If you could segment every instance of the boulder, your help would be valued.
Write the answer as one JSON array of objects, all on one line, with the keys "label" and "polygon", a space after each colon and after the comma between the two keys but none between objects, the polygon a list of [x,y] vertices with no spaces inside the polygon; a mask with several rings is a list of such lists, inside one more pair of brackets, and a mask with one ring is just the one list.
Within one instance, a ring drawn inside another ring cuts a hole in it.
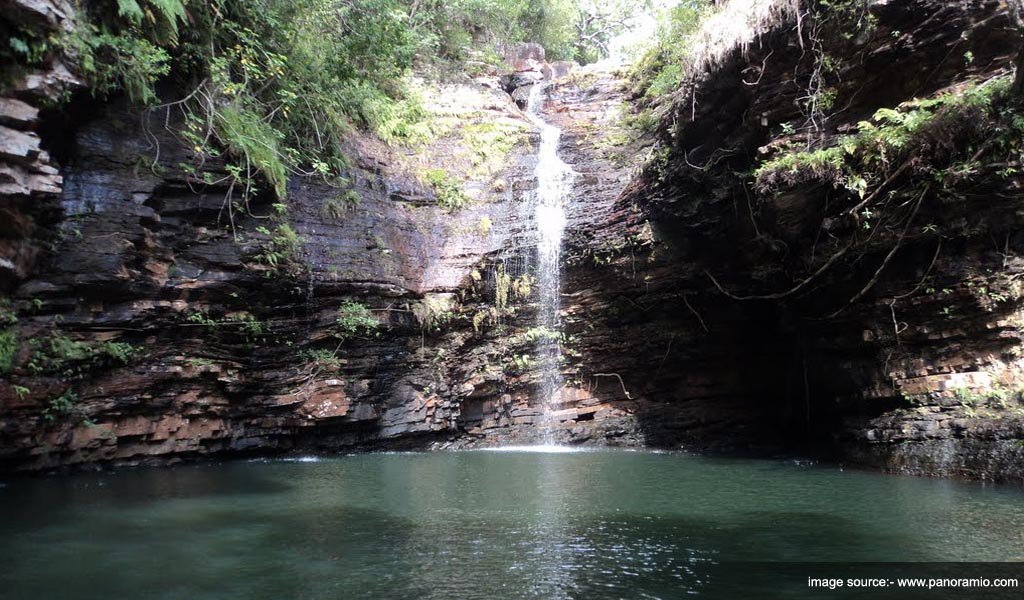
[{"label": "boulder", "polygon": [[550,64],[551,78],[556,79],[564,77],[570,74],[574,70],[580,67],[580,66],[576,61],[556,61]]},{"label": "boulder", "polygon": [[539,43],[521,43],[515,46],[510,52],[508,56],[509,62],[514,64],[518,61],[526,61],[545,62],[545,49]]}]

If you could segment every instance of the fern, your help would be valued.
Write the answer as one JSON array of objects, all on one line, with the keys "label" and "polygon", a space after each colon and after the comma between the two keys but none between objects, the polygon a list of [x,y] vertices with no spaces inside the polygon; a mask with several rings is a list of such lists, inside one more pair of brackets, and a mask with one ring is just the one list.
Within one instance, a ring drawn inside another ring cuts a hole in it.
[{"label": "fern", "polygon": [[286,196],[287,168],[278,149],[280,134],[273,126],[262,121],[254,111],[237,105],[228,105],[218,110],[216,114],[217,133],[220,141],[235,155],[254,167],[272,185],[277,197],[282,199]]},{"label": "fern", "polygon": [[[168,38],[172,43],[176,43],[178,38],[179,31],[178,24],[179,20],[184,23],[187,22],[187,15],[184,0],[149,0],[149,4],[159,13],[162,18],[162,22],[169,30],[170,34]],[[155,22],[158,20],[154,18],[150,18]]]},{"label": "fern", "polygon": [[[187,15],[184,0],[148,0],[146,9],[136,0],[117,0],[117,15],[132,25],[137,26],[141,25],[144,20],[151,22],[157,30],[158,37],[173,44],[177,42],[179,31],[179,21],[187,22]],[[158,35],[163,32],[166,35]]]},{"label": "fern", "polygon": [[136,25],[140,24],[145,15],[141,7],[136,0],[117,0],[118,10],[118,14],[119,16]]}]

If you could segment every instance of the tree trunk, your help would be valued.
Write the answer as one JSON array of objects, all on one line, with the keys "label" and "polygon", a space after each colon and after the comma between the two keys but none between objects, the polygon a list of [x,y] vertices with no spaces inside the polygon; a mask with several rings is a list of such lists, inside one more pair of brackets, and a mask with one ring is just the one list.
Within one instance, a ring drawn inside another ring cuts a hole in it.
[{"label": "tree trunk", "polygon": [[1016,72],[1014,81],[1012,87],[1012,93],[1020,100],[1024,101],[1024,44],[1018,52],[1017,58],[1015,63],[1016,67]]}]

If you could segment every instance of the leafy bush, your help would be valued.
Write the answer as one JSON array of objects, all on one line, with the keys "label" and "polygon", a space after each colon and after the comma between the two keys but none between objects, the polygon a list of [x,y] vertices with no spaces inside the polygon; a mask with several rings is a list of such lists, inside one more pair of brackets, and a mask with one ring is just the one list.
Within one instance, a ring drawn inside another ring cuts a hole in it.
[{"label": "leafy bush", "polygon": [[[97,97],[123,92],[132,101],[146,106],[160,103],[156,90],[159,81],[170,76],[188,90],[165,106],[183,113],[189,126],[181,135],[200,156],[215,156],[224,150],[233,160],[233,175],[240,179],[264,178],[278,198],[284,197],[287,173],[328,175],[345,167],[339,141],[355,125],[371,128],[388,141],[402,141],[420,135],[413,125],[423,113],[416,98],[408,97],[402,80],[411,67],[419,44],[400,0],[211,0],[104,0],[78,5],[78,26],[55,44],[22,35],[12,58],[23,66],[40,61],[57,46],[74,59]],[[250,195],[257,190],[247,180],[241,190]]]},{"label": "leafy bush", "polygon": [[257,232],[269,237],[256,259],[274,269],[281,267],[288,263],[296,261],[305,240],[286,222],[277,224],[274,230],[261,226],[256,228]]},{"label": "leafy bush", "polygon": [[69,387],[58,397],[49,400],[47,407],[43,410],[42,414],[45,420],[53,422],[60,416],[69,414],[74,410],[78,397],[77,393]]},{"label": "leafy bush", "polygon": [[371,333],[378,328],[380,324],[369,309],[363,304],[351,300],[347,300],[339,306],[336,322],[336,336],[343,340]]},{"label": "leafy bush", "polygon": [[638,97],[643,105],[649,106],[661,104],[681,86],[685,75],[684,64],[686,58],[695,45],[694,37],[704,19],[711,14],[710,3],[705,0],[683,0],[674,6],[665,10],[659,15],[658,26],[653,42],[632,66],[629,75],[633,94]]},{"label": "leafy bush", "polygon": [[351,208],[357,207],[360,203],[361,199],[359,195],[355,190],[350,189],[338,197],[333,197],[325,198],[321,207],[321,212],[324,217],[336,220],[341,219],[347,211]]},{"label": "leafy bush", "polygon": [[170,72],[170,56],[166,50],[145,39],[133,34],[117,35],[97,28],[91,25],[84,25],[69,41],[80,58],[80,66],[84,75],[90,80],[94,94],[103,96],[123,90],[132,102],[147,105],[155,103],[158,99],[154,88],[159,79]]},{"label": "leafy bush", "polygon": [[[431,135],[420,97],[406,80],[414,65],[446,68],[478,55],[495,64],[499,51],[520,40],[538,41],[547,48],[549,59],[587,56],[619,26],[619,14],[633,14],[633,4],[624,0],[602,3],[585,0],[238,0],[99,0],[75,3],[78,25],[69,33],[51,38],[0,19],[0,29],[9,40],[0,51],[5,73],[39,65],[59,50],[76,63],[96,97],[123,93],[134,102],[179,113],[187,123],[180,136],[194,150],[196,178],[210,182],[203,170],[207,158],[227,154],[229,176],[235,180],[228,193],[240,192],[246,199],[260,190],[252,181],[261,178],[278,198],[284,198],[288,174],[337,176],[346,166],[341,142],[355,126],[371,130],[389,144],[419,143]],[[160,98],[156,90],[161,80],[171,80],[177,96]]]},{"label": "leafy bush", "polygon": [[299,352],[300,359],[314,363],[320,368],[332,371],[337,371],[343,363],[341,359],[337,357],[336,352],[324,349],[305,349]]},{"label": "leafy bush", "polygon": [[0,331],[0,375],[7,375],[13,368],[18,349],[18,340],[17,331],[13,328]]},{"label": "leafy bush", "polygon": [[142,350],[129,343],[109,341],[97,342],[73,340],[63,333],[55,333],[42,340],[32,340],[33,351],[27,365],[32,374],[58,374],[66,376],[80,375],[90,370],[114,364],[129,364]]},{"label": "leafy bush", "polygon": [[463,190],[461,184],[451,178],[446,170],[439,168],[424,170],[423,176],[427,183],[429,183],[434,190],[436,197],[437,204],[444,209],[452,211],[460,209],[466,206],[470,200]]},{"label": "leafy bush", "polygon": [[271,184],[277,197],[282,199],[286,194],[286,189],[288,174],[283,155],[277,146],[282,134],[263,121],[259,114],[253,110],[239,105],[228,105],[219,109],[215,115],[219,139],[232,154],[242,157]]},{"label": "leafy bush", "polygon": [[[1005,76],[955,92],[942,94],[933,98],[909,101],[893,109],[886,108],[876,111],[871,120],[860,122],[856,133],[839,137],[831,146],[817,149],[783,152],[761,165],[754,173],[756,186],[763,193],[809,181],[819,181],[845,188],[863,197],[870,186],[880,182],[912,156],[919,159],[915,169],[922,171],[934,170],[937,179],[956,175],[957,169],[952,167],[959,155],[993,131],[1000,133],[992,138],[994,149],[1010,150],[1009,145],[1024,136],[1024,118],[1002,105],[1007,100],[1010,78]],[[935,169],[936,160],[942,164],[942,169]],[[1022,125],[1019,130],[1014,127],[1014,122]],[[972,165],[960,165],[970,171]]]}]

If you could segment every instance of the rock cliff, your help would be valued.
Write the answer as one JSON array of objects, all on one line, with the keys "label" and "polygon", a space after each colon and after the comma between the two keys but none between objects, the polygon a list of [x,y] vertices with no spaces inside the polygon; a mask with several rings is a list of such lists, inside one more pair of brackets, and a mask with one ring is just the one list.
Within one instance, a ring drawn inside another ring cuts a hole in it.
[{"label": "rock cliff", "polygon": [[[642,378],[648,387],[667,377],[687,377],[654,396],[683,402],[672,418],[690,413],[704,424],[729,413],[707,402],[729,406],[758,440],[777,426],[786,438],[824,444],[844,459],[901,472],[1020,481],[1022,460],[1021,297],[1018,289],[1021,180],[1015,134],[999,137],[1015,108],[1003,92],[1020,42],[1003,2],[957,3],[922,1],[853,3],[822,18],[801,20],[788,2],[762,20],[760,33],[706,59],[699,76],[682,89],[663,121],[657,153],[618,202],[635,205],[652,223],[658,242],[642,256],[618,254],[611,266],[623,273],[637,264],[663,265],[658,272],[636,271],[646,290],[667,290],[664,297],[633,296],[632,319],[646,312],[666,314],[674,304],[675,323],[618,336],[643,339],[636,355],[663,357],[674,374]],[[678,430],[686,436],[699,429],[687,425]],[[651,259],[659,251],[672,259]]]}]

